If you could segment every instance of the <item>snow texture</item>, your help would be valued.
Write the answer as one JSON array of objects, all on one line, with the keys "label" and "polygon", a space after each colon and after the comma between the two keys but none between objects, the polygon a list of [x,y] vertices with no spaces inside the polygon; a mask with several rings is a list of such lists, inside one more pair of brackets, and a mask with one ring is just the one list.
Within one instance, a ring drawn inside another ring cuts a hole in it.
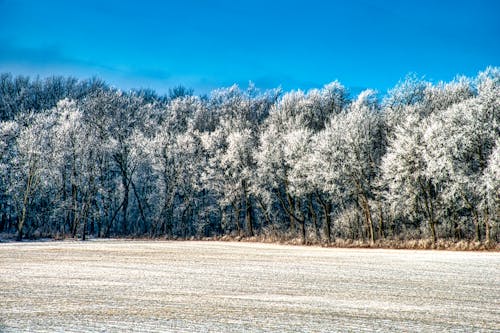
[{"label": "snow texture", "polygon": [[88,241],[75,242],[8,243],[0,245],[0,332],[299,332],[373,332],[377,331],[412,332],[500,332],[500,253],[355,249],[333,249],[245,243],[195,242]]}]

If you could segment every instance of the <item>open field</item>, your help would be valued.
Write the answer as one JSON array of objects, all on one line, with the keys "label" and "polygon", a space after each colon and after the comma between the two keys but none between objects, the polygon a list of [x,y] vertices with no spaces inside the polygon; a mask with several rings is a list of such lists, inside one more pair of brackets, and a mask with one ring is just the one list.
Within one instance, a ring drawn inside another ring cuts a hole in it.
[{"label": "open field", "polygon": [[254,243],[129,241],[90,241],[83,242],[0,243],[0,332],[7,332],[234,332],[329,332],[336,331],[369,332],[373,331],[420,332],[450,331],[455,332],[500,332],[500,252],[465,252],[358,249],[334,249],[286,246]]}]

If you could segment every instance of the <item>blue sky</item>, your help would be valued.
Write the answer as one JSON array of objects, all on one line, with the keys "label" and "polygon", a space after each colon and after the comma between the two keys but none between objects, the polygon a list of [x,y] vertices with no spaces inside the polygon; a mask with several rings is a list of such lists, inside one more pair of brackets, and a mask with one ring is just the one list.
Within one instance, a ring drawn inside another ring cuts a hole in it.
[{"label": "blue sky", "polygon": [[474,75],[489,65],[500,66],[500,1],[473,0],[367,1],[363,0],[329,1],[258,0],[248,1],[212,0],[142,1],[96,0],[76,1],[62,0],[0,0],[0,71],[33,76],[70,75],[82,78],[97,76],[120,88],[152,88],[162,93],[179,84],[194,88],[196,93],[205,93],[214,88],[236,84],[246,86],[250,80],[261,88],[307,89],[320,86],[337,79],[354,91],[368,87],[383,91],[393,86],[410,71],[434,81],[450,80],[457,74]]}]

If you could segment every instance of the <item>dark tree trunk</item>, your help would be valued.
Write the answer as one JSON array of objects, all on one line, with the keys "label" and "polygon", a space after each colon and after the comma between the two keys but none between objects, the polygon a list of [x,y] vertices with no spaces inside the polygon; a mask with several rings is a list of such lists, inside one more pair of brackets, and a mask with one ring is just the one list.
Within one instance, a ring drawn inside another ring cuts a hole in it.
[{"label": "dark tree trunk", "polygon": [[87,227],[87,222],[85,219],[83,222],[82,240],[83,241],[87,240],[86,239]]},{"label": "dark tree trunk", "polygon": [[242,233],[240,223],[241,204],[238,200],[232,204],[234,212],[235,223],[237,230],[238,236],[241,236]]},{"label": "dark tree trunk", "polygon": [[382,205],[380,201],[379,201],[378,205],[379,211],[379,226],[378,233],[379,239],[383,239],[385,238],[384,225],[384,219]]},{"label": "dark tree trunk", "polygon": [[19,221],[18,220],[17,227],[17,232],[16,241],[22,241],[23,237],[23,222]]},{"label": "dark tree trunk", "polygon": [[4,211],[3,210],[3,206],[1,210],[2,211],[2,215],[0,225],[0,231],[4,231],[6,229],[7,225],[7,217]]},{"label": "dark tree trunk", "polygon": [[296,231],[296,227],[295,220],[293,216],[293,215],[295,211],[295,200],[287,191],[286,196],[288,204],[288,209],[284,206],[285,210],[288,210],[289,219],[290,226],[290,230],[295,236]]},{"label": "dark tree trunk", "polygon": [[489,212],[487,207],[484,212],[484,216],[485,232],[485,240],[488,245],[491,241],[491,234],[489,220]]},{"label": "dark tree trunk", "polygon": [[260,198],[257,198],[257,201],[259,205],[263,215],[264,215],[265,223],[261,223],[261,229],[271,224],[271,220],[268,213],[264,203],[263,202]]},{"label": "dark tree trunk", "polygon": [[124,187],[124,194],[122,208],[122,227],[121,229],[122,235],[127,235],[128,225],[127,215],[128,211],[129,191],[128,183],[126,175],[122,175],[122,184]]},{"label": "dark tree trunk", "polygon": [[321,237],[317,219],[317,215],[313,205],[313,194],[309,195],[308,206],[310,216],[315,230],[316,236],[317,241],[321,241]]},{"label": "dark tree trunk", "polygon": [[332,235],[331,216],[332,204],[322,199],[321,195],[317,192],[317,198],[323,209],[324,219],[324,226],[328,244],[332,243]]},{"label": "dark tree trunk", "polygon": [[247,184],[245,180],[242,181],[243,193],[243,197],[245,201],[245,219],[246,223],[247,235],[250,237],[254,236],[253,223],[253,214],[252,203],[250,195],[248,193],[247,188]]},{"label": "dark tree trunk", "polygon": [[254,229],[253,222],[253,211],[250,197],[247,197],[246,200],[246,225],[248,234],[250,237],[254,236],[254,234],[253,227]]}]

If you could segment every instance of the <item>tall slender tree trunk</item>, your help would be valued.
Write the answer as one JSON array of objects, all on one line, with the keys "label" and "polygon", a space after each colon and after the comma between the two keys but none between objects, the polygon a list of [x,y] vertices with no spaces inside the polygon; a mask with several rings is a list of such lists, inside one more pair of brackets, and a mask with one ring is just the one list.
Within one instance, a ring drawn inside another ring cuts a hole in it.
[{"label": "tall slender tree trunk", "polygon": [[473,214],[473,221],[475,228],[475,240],[476,242],[480,242],[481,240],[481,233],[480,228],[479,219],[478,215],[476,211],[474,211]]},{"label": "tall slender tree trunk", "polygon": [[145,214],[144,209],[141,198],[140,197],[134,182],[131,180],[130,179],[130,183],[132,187],[134,195],[136,199],[138,206],[140,214],[141,219],[142,221],[142,225],[140,226],[141,232],[142,233],[144,234],[146,229],[147,229],[147,220]]},{"label": "tall slender tree trunk", "polygon": [[491,241],[491,236],[489,220],[489,215],[488,208],[486,208],[484,212],[484,216],[485,232],[485,240],[488,245]]},{"label": "tall slender tree trunk", "polygon": [[17,241],[22,241],[23,237],[23,228],[26,220],[27,212],[27,207],[29,198],[29,194],[28,192],[29,188],[29,184],[28,187],[24,195],[23,200],[23,204],[20,218],[18,218],[17,228],[18,232],[17,237]]},{"label": "tall slender tree trunk", "polygon": [[78,209],[77,188],[75,184],[72,184],[72,207],[71,212],[72,216],[71,229],[71,234],[73,238],[75,237],[77,232],[79,221],[79,217],[77,211]]},{"label": "tall slender tree trunk", "polygon": [[434,220],[430,220],[429,222],[432,238],[434,244],[437,243],[437,234],[435,226],[435,224]]},{"label": "tall slender tree trunk", "polygon": [[424,196],[423,201],[424,199],[425,209],[427,214],[429,227],[434,245],[437,243],[437,234],[435,224],[436,224],[434,212],[434,207],[433,200],[434,196],[433,193],[432,184],[428,180],[424,186],[421,182],[420,185],[423,190]]},{"label": "tall slender tree trunk", "polygon": [[470,201],[463,191],[461,194],[467,207],[471,213],[472,215],[472,219],[474,224],[475,234],[475,241],[480,243],[481,239],[481,235],[480,224],[479,215],[478,211],[471,201]]},{"label": "tall slender tree trunk", "polygon": [[436,226],[435,228],[436,222],[434,216],[434,212],[433,208],[432,201],[429,203],[430,209],[429,220],[429,224],[433,241],[434,244],[438,243],[437,242],[437,237]]},{"label": "tall slender tree trunk", "polygon": [[326,237],[327,240],[329,245],[332,241],[332,215],[331,217],[332,209],[332,205],[330,202],[326,202],[328,203],[323,204],[323,212],[325,216]]},{"label": "tall slender tree trunk", "polygon": [[271,224],[271,220],[268,213],[264,203],[261,199],[257,197],[256,199],[259,205],[263,215],[264,215],[265,223],[261,223],[261,227],[259,228],[261,229]]},{"label": "tall slender tree trunk", "polygon": [[366,225],[367,225],[368,231],[368,236],[371,244],[375,243],[374,242],[374,231],[372,218],[371,213],[369,206],[367,197],[362,193],[359,194],[359,199],[363,213]]},{"label": "tall slender tree trunk", "polygon": [[26,217],[26,207],[23,207],[22,209],[22,213],[20,218],[18,218],[17,229],[17,235],[16,240],[18,241],[22,241],[23,237],[23,228]]},{"label": "tall slender tree trunk", "polygon": [[244,180],[242,180],[243,193],[243,197],[245,201],[245,217],[247,233],[248,236],[252,237],[254,236],[253,215],[252,202],[249,194],[247,188],[247,182]]},{"label": "tall slender tree trunk", "polygon": [[7,217],[3,205],[0,205],[0,210],[2,213],[0,225],[0,231],[2,231],[6,230],[7,224]]},{"label": "tall slender tree trunk", "polygon": [[311,194],[309,195],[308,206],[309,212],[312,220],[315,231],[317,241],[321,241],[321,237],[317,219],[317,215],[315,209],[314,211],[313,202],[313,194]]},{"label": "tall slender tree trunk", "polygon": [[238,200],[235,200],[232,204],[234,212],[235,223],[237,230],[238,236],[241,236],[242,231],[241,230],[240,222],[241,204]]},{"label": "tall slender tree trunk", "polygon": [[322,199],[321,195],[317,192],[317,198],[323,209],[324,219],[324,226],[326,234],[328,244],[332,243],[332,233],[331,216],[332,204],[329,202]]},{"label": "tall slender tree trunk", "polygon": [[85,241],[86,240],[87,226],[87,221],[85,218],[83,221],[82,241]]},{"label": "tall slender tree trunk", "polygon": [[378,228],[379,235],[379,239],[381,239],[385,238],[384,226],[384,222],[382,206],[381,202],[379,200],[378,204],[379,212],[379,230]]},{"label": "tall slender tree trunk", "polygon": [[295,211],[295,201],[293,197],[287,192],[286,193],[286,197],[287,199],[289,212],[288,213],[289,217],[290,229],[291,233],[295,235],[296,231],[296,225],[295,220],[293,216],[293,214]]},{"label": "tall slender tree trunk", "polygon": [[[300,223],[301,229],[302,243],[306,242],[305,216],[298,217],[297,211],[302,216],[300,205],[300,200],[298,203],[298,211],[296,205],[297,201],[292,199],[292,198],[287,192],[286,196],[288,200],[288,206],[283,198],[278,193],[278,198],[280,201],[283,208],[290,218],[290,221],[295,227],[296,223]],[[294,227],[293,235],[296,236],[296,231]]]},{"label": "tall slender tree trunk", "polygon": [[23,237],[23,228],[27,217],[28,207],[30,203],[30,197],[34,187],[35,177],[34,167],[31,167],[31,160],[30,162],[30,166],[27,179],[26,184],[25,190],[23,196],[23,201],[21,211],[21,218],[18,217],[17,230],[17,234],[16,241],[22,241]]},{"label": "tall slender tree trunk", "polygon": [[[71,215],[69,210],[65,206],[65,210],[63,222],[63,227],[61,231],[64,236],[66,233],[67,228],[71,228],[70,215]],[[62,200],[66,206],[67,197],[68,197],[67,191],[66,180],[66,171],[65,169],[62,173],[62,186],[61,190],[62,194]]]},{"label": "tall slender tree trunk", "polygon": [[331,243],[332,241],[332,230],[331,211],[331,207],[332,209],[331,203],[327,203],[324,207],[325,220],[327,237],[328,243]]},{"label": "tall slender tree trunk", "polygon": [[305,219],[304,217],[301,221],[301,225],[302,239],[302,244],[306,244],[307,242],[307,236],[306,231],[307,233]]},{"label": "tall slender tree trunk", "polygon": [[77,212],[78,208],[78,190],[76,182],[77,181],[76,158],[76,154],[74,150],[74,143],[72,143],[72,150],[73,152],[71,162],[72,160],[71,169],[71,205],[72,205],[71,209],[72,219],[71,230],[71,234],[73,238],[76,236],[79,221],[79,217]]},{"label": "tall slender tree trunk", "polygon": [[248,195],[246,198],[246,225],[248,234],[250,237],[254,236],[254,232],[253,227],[254,229],[253,222],[253,211],[251,201],[251,199]]},{"label": "tall slender tree trunk", "polygon": [[127,234],[128,224],[127,215],[128,211],[129,193],[128,178],[125,173],[122,176],[122,184],[124,188],[124,194],[122,208],[122,226],[121,230],[123,236]]},{"label": "tall slender tree trunk", "polygon": [[90,224],[89,235],[95,236],[95,218],[92,217],[90,221]]}]

